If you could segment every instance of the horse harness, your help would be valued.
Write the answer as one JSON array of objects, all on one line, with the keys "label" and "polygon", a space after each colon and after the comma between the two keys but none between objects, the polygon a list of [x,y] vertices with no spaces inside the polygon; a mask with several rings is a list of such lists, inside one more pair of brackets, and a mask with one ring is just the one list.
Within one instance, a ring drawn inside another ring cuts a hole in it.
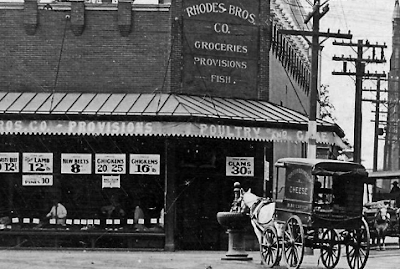
[{"label": "horse harness", "polygon": [[273,201],[269,198],[258,198],[256,202],[251,206],[250,212],[250,216],[251,220],[254,220],[258,229],[261,231],[263,231],[263,225],[265,225],[269,224],[272,220],[272,219],[265,223],[261,223],[257,221],[258,216],[263,206],[268,204],[272,202]]}]

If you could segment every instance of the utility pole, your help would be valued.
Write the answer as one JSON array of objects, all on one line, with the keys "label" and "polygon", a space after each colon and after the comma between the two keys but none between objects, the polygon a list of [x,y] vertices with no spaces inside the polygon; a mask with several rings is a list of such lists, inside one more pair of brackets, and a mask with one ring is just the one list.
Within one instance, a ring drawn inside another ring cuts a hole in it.
[{"label": "utility pole", "polygon": [[378,76],[377,83],[376,96],[375,113],[374,132],[374,142],[373,161],[373,171],[377,171],[378,161],[378,157],[377,159],[378,153],[378,149],[379,123],[380,103],[380,79]]},{"label": "utility pole", "polygon": [[377,77],[376,82],[376,90],[370,89],[364,89],[363,92],[376,92],[376,98],[374,99],[362,99],[362,101],[365,101],[370,102],[375,104],[375,111],[371,111],[375,113],[375,117],[373,121],[371,122],[374,122],[374,140],[373,161],[373,171],[377,171],[378,169],[378,148],[379,136],[384,134],[383,133],[383,128],[380,128],[380,125],[384,122],[381,122],[380,118],[380,114],[385,112],[382,112],[379,105],[387,103],[387,101],[381,100],[381,93],[387,93],[388,91],[386,90],[382,91],[381,88],[381,81],[386,79],[382,79],[381,77]]},{"label": "utility pole", "polygon": [[[309,13],[303,22],[306,24],[313,18],[313,27],[312,31],[296,30],[279,30],[280,33],[288,35],[302,35],[308,43],[312,47],[311,64],[311,68],[310,99],[310,103],[308,129],[308,143],[307,158],[316,158],[316,148],[317,126],[316,122],[317,114],[318,91],[320,85],[318,85],[319,61],[319,57],[320,45],[323,43],[318,40],[322,37],[329,38],[334,38],[351,39],[352,37],[351,33],[346,34],[323,32],[319,32],[320,20],[329,10],[329,6],[326,1],[321,5],[319,0],[314,0],[314,4],[312,12]],[[306,38],[310,36],[313,38],[311,42]],[[322,7],[322,13],[320,10]]]},{"label": "utility pole", "polygon": [[[364,44],[363,40],[358,40],[357,44],[352,42],[347,43],[341,42],[333,42],[333,45],[337,45],[351,47],[357,47],[357,58],[343,56],[339,57],[334,56],[333,59],[335,61],[343,61],[343,71],[339,72],[332,71],[332,75],[348,75],[356,77],[355,102],[354,127],[354,152],[353,161],[357,163],[361,163],[361,154],[362,120],[362,83],[364,77],[373,77],[377,78],[381,77],[386,77],[386,73],[365,73],[365,63],[385,63],[386,61],[384,57],[383,49],[387,47],[386,44],[381,45],[377,44],[370,44],[367,40]],[[373,53],[372,58],[363,59],[363,52],[364,48],[373,48]],[[347,72],[347,62],[354,62],[356,67],[356,72]],[[375,48],[381,48],[381,58],[377,60],[375,53]]]}]

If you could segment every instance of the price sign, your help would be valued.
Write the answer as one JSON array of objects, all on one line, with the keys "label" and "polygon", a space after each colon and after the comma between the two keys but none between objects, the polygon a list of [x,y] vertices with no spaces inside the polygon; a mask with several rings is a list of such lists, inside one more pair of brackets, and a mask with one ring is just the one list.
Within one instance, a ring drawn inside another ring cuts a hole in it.
[{"label": "price sign", "polygon": [[120,175],[103,175],[102,178],[102,188],[120,188]]},{"label": "price sign", "polygon": [[0,172],[5,173],[14,173],[19,172],[19,153],[7,153],[3,152],[5,153],[0,153]]},{"label": "price sign", "polygon": [[61,173],[64,174],[91,174],[92,170],[91,169],[91,154],[68,154],[64,153],[62,154],[61,155]]},{"label": "price sign", "polygon": [[95,173],[98,174],[125,174],[126,172],[126,158],[125,154],[96,154],[95,161]]},{"label": "price sign", "polygon": [[254,157],[226,157],[226,176],[254,176]]},{"label": "price sign", "polygon": [[26,173],[52,173],[53,171],[53,153],[23,153],[23,172]]},{"label": "price sign", "polygon": [[156,154],[130,154],[130,160],[129,173],[132,174],[137,174],[156,175],[160,175],[160,155]]},{"label": "price sign", "polygon": [[53,184],[53,176],[51,175],[23,175],[22,180],[22,185],[25,186],[52,186]]}]

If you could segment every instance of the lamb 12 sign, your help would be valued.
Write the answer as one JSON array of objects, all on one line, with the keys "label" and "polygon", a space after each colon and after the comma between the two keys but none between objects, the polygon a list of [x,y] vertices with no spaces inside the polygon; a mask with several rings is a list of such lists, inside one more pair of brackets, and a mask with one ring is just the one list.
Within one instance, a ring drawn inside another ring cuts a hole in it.
[{"label": "lamb 12 sign", "polygon": [[184,69],[183,76],[184,88],[190,92],[209,92],[219,96],[251,97],[251,92],[256,93],[259,44],[258,46],[259,1],[249,0],[250,1],[228,0],[216,2],[200,2],[196,0],[185,0],[183,11],[183,41]]}]

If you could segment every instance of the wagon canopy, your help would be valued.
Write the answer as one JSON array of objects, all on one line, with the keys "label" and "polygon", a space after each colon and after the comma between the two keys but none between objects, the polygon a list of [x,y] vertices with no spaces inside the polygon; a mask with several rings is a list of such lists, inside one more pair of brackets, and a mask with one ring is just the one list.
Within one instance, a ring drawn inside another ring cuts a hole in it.
[{"label": "wagon canopy", "polygon": [[311,166],[311,172],[313,175],[330,176],[339,176],[346,175],[358,177],[367,177],[368,173],[363,165],[356,163],[325,159],[318,159],[296,158],[283,158],[278,160],[274,165],[278,167],[283,167],[291,164],[295,164],[305,166]]}]

